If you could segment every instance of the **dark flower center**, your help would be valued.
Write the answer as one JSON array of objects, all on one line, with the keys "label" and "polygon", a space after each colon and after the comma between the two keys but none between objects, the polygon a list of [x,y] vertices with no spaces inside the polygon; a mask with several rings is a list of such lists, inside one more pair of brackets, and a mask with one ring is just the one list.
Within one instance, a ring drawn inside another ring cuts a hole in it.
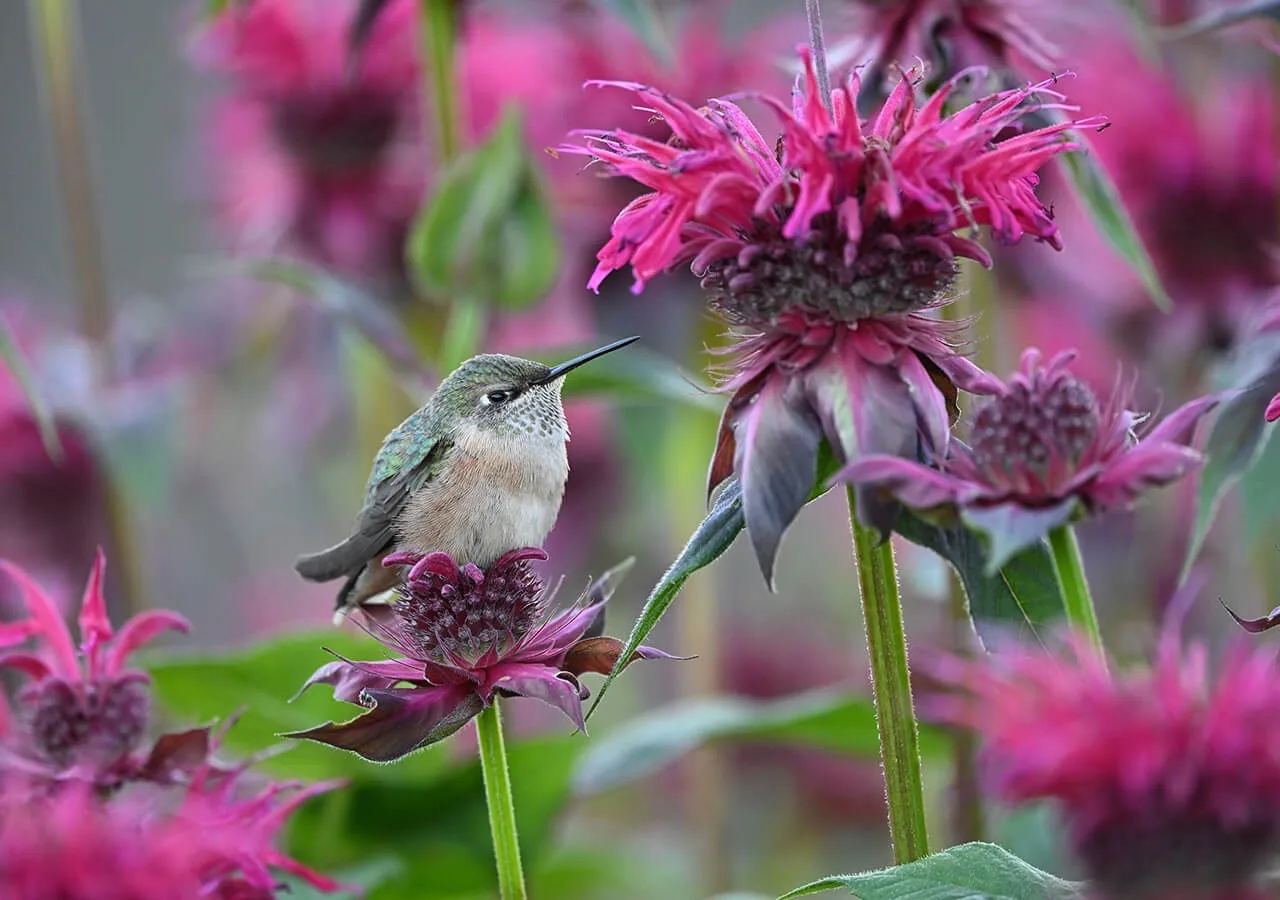
[{"label": "dark flower center", "polygon": [[976,463],[982,471],[1014,474],[1029,471],[1043,476],[1054,461],[1077,464],[1095,438],[1101,421],[1096,397],[1088,387],[1068,373],[1059,372],[1044,378],[1038,377],[1030,383],[1015,381],[1006,393],[988,402],[977,411],[971,431],[971,448]]},{"label": "dark flower center", "polygon": [[543,610],[542,585],[527,561],[521,560],[483,574],[476,566],[465,566],[455,581],[434,572],[425,572],[402,587],[394,608],[404,634],[421,654],[421,658],[447,662],[452,655],[472,662],[492,648],[502,651],[515,643],[531,629]]},{"label": "dark flower center", "polygon": [[48,679],[21,692],[20,700],[34,749],[49,762],[59,766],[68,766],[86,753],[96,759],[108,762],[121,758],[136,746],[143,737],[149,717],[150,699],[148,686],[135,678],[76,686],[60,679]]},{"label": "dark flower center", "polygon": [[399,115],[395,99],[377,92],[365,91],[344,91],[336,93],[327,92],[293,98],[279,104],[274,111],[273,126],[282,146],[301,167],[316,175],[360,174],[376,166],[395,133],[399,123]]},{"label": "dark flower center", "polygon": [[709,293],[710,302],[733,323],[768,328],[781,312],[796,309],[843,322],[920,310],[937,301],[953,283],[957,271],[955,261],[926,223],[899,232],[890,226],[870,228],[855,244],[837,228],[833,215],[817,217],[814,230],[803,240],[790,240],[775,232],[761,233],[735,256],[709,264],[701,283]]},{"label": "dark flower center", "polygon": [[1232,896],[1218,891],[1244,888],[1253,882],[1262,870],[1278,835],[1270,813],[1259,810],[1250,820],[1231,827],[1210,813],[1197,820],[1187,818],[1185,813],[1167,811],[1155,800],[1150,821],[1134,821],[1130,814],[1101,826],[1077,839],[1077,852],[1105,896],[1153,900],[1172,897]]}]

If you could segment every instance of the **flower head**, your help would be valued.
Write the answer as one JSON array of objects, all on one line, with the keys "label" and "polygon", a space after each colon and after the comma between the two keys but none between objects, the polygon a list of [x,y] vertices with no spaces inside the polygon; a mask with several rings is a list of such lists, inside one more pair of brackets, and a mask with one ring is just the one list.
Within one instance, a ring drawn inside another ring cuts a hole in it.
[{"label": "flower head", "polygon": [[932,466],[885,455],[869,456],[850,464],[838,476],[851,482],[884,490],[909,507],[958,516],[969,526],[986,533],[992,542],[992,567],[997,567],[1055,527],[1080,516],[1130,507],[1145,490],[1177,480],[1200,465],[1201,455],[1185,444],[1199,419],[1217,404],[1216,396],[1204,397],[1180,407],[1137,441],[1134,431],[1145,417],[1130,410],[1131,385],[1119,385],[1104,403],[1067,369],[1074,355],[1066,350],[1044,364],[1037,349],[1023,353],[1021,368],[974,415],[968,444],[953,440],[949,454]]},{"label": "flower head", "polygon": [[56,603],[23,570],[0,560],[0,571],[17,585],[29,615],[22,621],[0,624],[0,648],[9,648],[35,639],[35,650],[0,654],[0,668],[10,668],[29,679],[16,693],[12,709],[0,705],[0,740],[5,748],[0,768],[60,779],[85,780],[108,788],[134,778],[170,776],[170,764],[189,754],[192,743],[203,746],[196,732],[159,741],[149,753],[139,753],[150,720],[150,690],[146,673],[126,668],[129,655],[165,630],[188,630],[186,619],[169,611],[148,611],[133,617],[116,633],[107,617],[103,588],[105,558],[99,550],[87,584],[79,618],[80,646],[78,651]]},{"label": "flower head", "polygon": [[1274,713],[1280,700],[1280,679],[1273,650],[1252,650],[1239,646],[1229,653],[1216,676],[1209,672],[1204,646],[1181,647],[1175,634],[1165,634],[1151,670],[1116,676],[1084,641],[1076,641],[1063,654],[1014,645],[980,659],[955,659],[934,663],[934,675],[957,692],[925,699],[923,709],[934,718],[976,731],[985,742],[981,760],[990,788],[1005,801],[1055,800],[1066,820],[1072,844],[1104,899],[1250,900],[1267,896],[1251,886],[1280,840],[1280,722]]},{"label": "flower head", "polygon": [[259,252],[275,250],[281,244],[328,266],[356,275],[398,274],[401,243],[423,187],[412,3],[395,0],[374,20],[359,55],[352,57],[349,36],[357,4],[316,0],[259,0],[251,4],[229,4],[200,34],[195,45],[196,62],[229,79],[232,91],[215,107],[210,130],[219,213],[237,245]]},{"label": "flower head", "polygon": [[1061,18],[1054,5],[1033,0],[853,0],[848,5],[853,20],[848,30],[853,36],[838,49],[841,55],[847,54],[857,64],[870,63],[874,72],[883,77],[897,66],[908,68],[923,60],[943,79],[974,66],[993,67],[1000,70],[1049,71],[1056,69],[1063,51],[1047,37],[1046,16]]},{"label": "flower head", "polygon": [[[601,636],[604,606],[630,562],[619,566],[594,581],[573,608],[549,617],[548,608],[555,592],[546,592],[528,560],[547,558],[541,550],[527,549],[508,552],[484,571],[471,562],[460,568],[446,553],[388,555],[383,564],[412,566],[389,611],[364,608],[368,631],[400,656],[381,662],[357,662],[341,659],[319,668],[302,688],[319,683],[332,685],[336,698],[370,708],[368,712],[343,724],[330,723],[288,736],[315,740],[348,750],[375,761],[392,761],[453,733],[492,702],[495,694],[537,698],[563,711],[581,730],[586,730],[581,702],[588,695],[577,679],[585,672],[610,673],[624,646],[615,639]],[[641,646],[634,658],[669,658],[664,652]]]},{"label": "flower head", "polygon": [[73,782],[54,792],[26,790],[22,784],[7,783],[0,799],[0,880],[13,900],[39,900],[56,897],[92,897],[107,900],[197,900],[210,897],[240,900],[270,900],[278,895],[279,879],[271,869],[287,870],[320,891],[333,892],[343,887],[274,848],[277,834],[294,810],[305,801],[336,786],[330,783],[309,786],[272,784],[246,799],[238,782],[239,771],[229,773],[206,764],[175,808],[166,810],[164,797],[130,793],[105,800],[87,785]]},{"label": "flower head", "polygon": [[[732,392],[711,470],[711,488],[736,471],[742,483],[746,523],[767,578],[782,534],[810,494],[823,435],[844,463],[871,452],[916,456],[921,447],[934,454],[945,452],[955,387],[981,393],[993,390],[992,380],[957,353],[948,339],[960,328],[923,315],[952,287],[960,256],[989,263],[985,249],[959,232],[983,227],[1009,244],[1029,235],[1058,247],[1059,239],[1050,214],[1035,196],[1036,170],[1044,161],[1075,146],[1062,134],[1073,125],[1098,124],[1100,120],[1058,124],[1021,134],[1012,133],[1024,115],[1061,99],[1045,85],[995,94],[944,116],[959,83],[952,80],[922,105],[905,75],[877,115],[863,122],[856,112],[857,74],[824,105],[810,55],[804,51],[806,73],[793,110],[764,97],[782,119],[783,137],[774,146],[736,104],[715,99],[701,110],[647,87],[621,83],[666,120],[674,135],[667,143],[625,131],[587,132],[587,147],[570,148],[651,189],[620,212],[589,285],[595,289],[609,272],[630,264],[637,293],[655,274],[689,260],[715,307],[741,334],[725,390]],[[863,517],[882,525],[887,517],[862,496]]]}]

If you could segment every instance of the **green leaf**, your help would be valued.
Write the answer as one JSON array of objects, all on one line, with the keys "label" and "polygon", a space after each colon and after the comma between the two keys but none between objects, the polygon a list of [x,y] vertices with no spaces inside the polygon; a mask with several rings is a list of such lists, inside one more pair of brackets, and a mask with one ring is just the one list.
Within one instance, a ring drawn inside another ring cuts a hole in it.
[{"label": "green leaf", "polygon": [[650,594],[619,657],[619,666],[606,678],[587,713],[588,718],[602,700],[608,689],[620,673],[624,661],[629,660],[655,626],[678,594],[685,581],[695,572],[710,564],[725,552],[744,528],[745,524],[741,501],[741,485],[734,477],[728,481],[717,498],[710,512],[691,537],[675,561],[659,581]]},{"label": "green leaf", "polygon": [[17,384],[35,420],[46,452],[55,463],[63,460],[63,451],[58,434],[57,425],[51,410],[36,387],[30,370],[20,352],[16,338],[4,317],[0,314],[0,365],[7,369]]},{"label": "green leaf", "polygon": [[986,843],[971,843],[957,846],[914,862],[869,873],[829,877],[786,893],[781,900],[843,888],[860,900],[1062,900],[1082,896],[1082,885],[1063,880],[1033,867],[997,845]]},{"label": "green leaf", "polygon": [[670,65],[674,59],[670,40],[664,27],[659,13],[650,0],[600,0],[602,5],[626,23],[634,33],[638,35],[660,63]]},{"label": "green leaf", "polygon": [[[652,775],[693,750],[711,741],[740,740],[801,744],[855,756],[876,757],[880,749],[874,707],[870,698],[824,689],[776,700],[761,701],[731,696],[708,697],[680,702],[633,719],[604,737],[595,739],[580,759],[573,780],[575,792],[581,795],[595,794]],[[926,727],[920,733],[923,756],[945,755],[951,743],[941,731]]]},{"label": "green leaf", "polygon": [[[565,400],[588,397],[606,397],[612,400],[642,403],[678,404],[707,412],[718,417],[722,404],[719,398],[686,376],[677,364],[666,357],[637,345],[633,345],[620,352],[605,355],[574,371],[565,380],[563,395]],[[533,353],[533,358],[548,365],[553,365],[593,349],[599,342],[579,344]]]},{"label": "green leaf", "polygon": [[262,282],[284,286],[296,291],[315,302],[353,329],[372,347],[385,358],[390,367],[402,377],[410,379],[415,387],[424,386],[429,376],[421,363],[419,354],[405,338],[401,322],[384,304],[360,289],[319,267],[297,261],[278,259],[264,259],[247,262],[226,264],[233,272],[242,271]]},{"label": "green leaf", "polygon": [[1088,138],[1079,133],[1073,138],[1083,144],[1086,150],[1064,153],[1058,157],[1061,167],[1073,185],[1086,210],[1102,234],[1139,277],[1155,305],[1166,312],[1172,309],[1172,301],[1160,281],[1150,257],[1145,248],[1111,178],[1097,162],[1094,154],[1088,151]]},{"label": "green leaf", "polygon": [[1205,461],[1198,482],[1194,533],[1184,561],[1182,577],[1186,577],[1193,565],[1226,494],[1263,457],[1274,429],[1265,421],[1264,414],[1269,402],[1280,390],[1280,348],[1267,341],[1259,351],[1264,362],[1254,362],[1245,376],[1246,386],[1223,402],[1215,414],[1204,450]]},{"label": "green leaf", "polygon": [[936,552],[951,564],[959,576],[966,592],[970,616],[981,639],[1015,628],[1017,632],[1040,638],[1045,626],[1063,614],[1064,603],[1050,551],[1043,540],[1013,557],[995,576],[988,576],[988,550],[974,532],[961,526],[946,528],[929,523],[904,508],[894,529],[906,539]]},{"label": "green leaf", "polygon": [[437,298],[478,300],[517,310],[538,301],[550,290],[559,271],[560,256],[557,232],[538,171],[527,152],[518,109],[510,106],[488,140],[453,162],[444,172],[413,227],[407,249],[409,265],[420,288]]}]

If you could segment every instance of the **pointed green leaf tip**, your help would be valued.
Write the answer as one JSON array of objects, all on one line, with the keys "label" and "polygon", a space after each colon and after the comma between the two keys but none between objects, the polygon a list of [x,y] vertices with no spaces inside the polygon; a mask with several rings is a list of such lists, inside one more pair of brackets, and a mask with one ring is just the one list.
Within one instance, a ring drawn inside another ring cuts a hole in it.
[{"label": "pointed green leaf tip", "polygon": [[1005,849],[994,844],[975,842],[961,845],[908,864],[856,875],[834,876],[816,881],[783,895],[782,900],[842,889],[862,900],[1014,900],[1066,900],[1083,896],[1082,886],[1062,879],[1033,867]]},{"label": "pointed green leaf tip", "polygon": [[46,452],[54,462],[62,462],[63,452],[53,414],[36,388],[33,377],[18,348],[17,340],[4,317],[0,314],[0,369],[6,369],[15,381],[35,420]]},{"label": "pointed green leaf tip", "polygon": [[551,288],[559,271],[560,253],[557,235],[539,175],[527,152],[518,110],[510,106],[487,140],[445,168],[413,227],[407,248],[408,262],[418,286],[428,294],[447,301],[478,301],[512,309],[527,306],[542,298]]},{"label": "pointed green leaf tip", "polygon": [[[1075,151],[1062,154],[1057,159],[1094,223],[1109,243],[1131,267],[1141,280],[1150,297],[1158,308],[1166,312],[1172,309],[1173,303],[1160,281],[1153,264],[1120,197],[1118,190],[1108,174],[1099,165],[1091,152]],[[1082,133],[1074,138],[1087,148],[1088,142]]]}]

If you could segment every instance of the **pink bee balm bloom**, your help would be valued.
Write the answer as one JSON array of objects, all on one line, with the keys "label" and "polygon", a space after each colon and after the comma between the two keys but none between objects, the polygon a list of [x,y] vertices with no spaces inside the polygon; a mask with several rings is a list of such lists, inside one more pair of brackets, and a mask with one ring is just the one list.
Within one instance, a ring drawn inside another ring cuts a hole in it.
[{"label": "pink bee balm bloom", "polygon": [[[336,661],[319,668],[302,688],[319,683],[332,685],[336,698],[368,708],[368,712],[342,724],[331,723],[286,736],[314,740],[354,752],[373,761],[388,762],[449,736],[492,702],[495,694],[537,698],[563,711],[581,731],[586,729],[581,702],[588,695],[577,679],[585,672],[610,673],[624,646],[616,639],[601,636],[604,606],[630,562],[614,568],[591,584],[575,606],[552,617],[546,613],[555,591],[546,592],[528,561],[547,557],[540,549],[523,549],[505,554],[484,572],[471,562],[460,569],[446,553],[392,553],[383,564],[413,566],[388,611],[362,608],[370,633],[400,656],[390,660],[370,662]],[[642,646],[635,656],[644,659],[671,658],[661,651]]]},{"label": "pink bee balm bloom", "polygon": [[[930,63],[930,70],[944,78],[974,66],[993,67],[997,69],[1044,72],[1056,69],[1063,51],[1048,38],[1045,18],[1061,19],[1054,5],[1037,0],[855,0],[847,5],[852,19],[846,30],[854,36],[841,44],[840,54],[848,53],[855,63],[870,63],[876,72],[886,74],[896,66],[909,69],[922,61]],[[846,24],[836,17],[834,24]]]},{"label": "pink bee balm bloom", "polygon": [[111,900],[198,900],[209,897],[230,900],[267,900],[286,895],[272,869],[285,870],[325,893],[345,888],[275,849],[274,842],[281,827],[302,802],[335,786],[323,783],[300,789],[293,785],[270,785],[247,800],[236,797],[236,775],[206,767],[173,813],[161,812],[161,798],[124,794],[105,801],[84,784],[71,784],[53,793],[23,790],[21,785],[8,785],[0,803],[0,881],[9,900],[47,900],[59,897]]},{"label": "pink bee balm bloom", "polygon": [[[587,147],[566,148],[599,160],[610,174],[630,177],[650,190],[619,213],[589,285],[595,289],[610,272],[630,264],[638,293],[649,279],[674,265],[690,261],[715,307],[740,333],[735,366],[723,389],[731,393],[711,471],[711,488],[736,471],[742,483],[745,520],[767,578],[783,532],[809,497],[823,435],[845,463],[874,452],[915,456],[921,445],[933,455],[945,452],[955,387],[979,393],[993,391],[993,380],[955,352],[949,340],[961,327],[921,314],[939,303],[954,283],[959,256],[990,263],[979,243],[959,233],[983,227],[1008,244],[1029,235],[1057,247],[1060,241],[1049,212],[1036,197],[1037,170],[1044,161],[1075,147],[1063,134],[1073,125],[1099,124],[1101,120],[1058,124],[1014,135],[1019,120],[1034,110],[1060,106],[1047,84],[995,94],[944,116],[958,84],[952,80],[920,106],[912,83],[904,77],[875,117],[863,122],[854,110],[860,83],[856,74],[823,105],[809,52],[802,50],[806,75],[793,110],[763,97],[782,119],[784,133],[775,148],[736,104],[714,99],[703,111],[640,84],[618,84],[664,118],[674,134],[666,143],[627,131],[586,132]],[[863,518],[882,525],[887,516],[859,497]]]},{"label": "pink bee balm bloom", "polygon": [[975,731],[985,741],[980,761],[991,791],[1014,804],[1045,799],[1056,801],[1066,821],[1072,844],[1093,882],[1091,895],[1108,900],[1258,900],[1272,896],[1254,884],[1280,842],[1280,679],[1273,650],[1253,650],[1239,645],[1227,654],[1216,676],[1210,673],[1204,645],[1181,647],[1175,633],[1163,637],[1152,669],[1115,676],[1084,640],[1073,641],[1066,652],[1051,653],[1040,647],[1009,646],[983,658],[938,660],[930,667],[940,682],[955,686],[955,693],[925,698],[921,708],[929,717]]},{"label": "pink bee balm bloom", "polygon": [[392,0],[372,24],[360,54],[351,56],[349,36],[358,3],[329,0],[257,0],[250,4],[230,4],[197,36],[195,61],[230,80],[231,92],[214,108],[210,137],[219,212],[236,245],[255,252],[271,252],[282,246],[346,273],[368,276],[398,274],[402,241],[422,194],[425,170],[419,123],[417,66],[412,2]]},{"label": "pink bee balm bloom", "polygon": [[81,642],[78,651],[57,604],[21,569],[0,559],[0,571],[16,584],[29,614],[23,621],[0,623],[0,648],[9,648],[35,639],[35,650],[0,653],[0,668],[13,669],[30,680],[18,692],[11,710],[0,695],[0,767],[45,777],[88,781],[101,786],[114,786],[132,778],[169,777],[168,764],[187,754],[196,743],[204,746],[197,731],[160,740],[149,754],[135,753],[144,738],[150,716],[150,690],[146,673],[126,668],[129,655],[166,630],[188,631],[187,620],[170,611],[147,611],[131,619],[116,633],[107,617],[103,589],[105,558],[99,549],[86,587],[79,620]]},{"label": "pink bee balm bloom", "polygon": [[1066,350],[1042,365],[1039,351],[1031,348],[1023,353],[1021,368],[974,414],[969,444],[953,440],[947,457],[939,457],[936,467],[888,455],[869,456],[851,463],[836,477],[887,492],[909,507],[959,519],[992,540],[992,569],[997,567],[1056,527],[1084,515],[1131,507],[1145,490],[1177,480],[1198,467],[1202,456],[1185,444],[1198,421],[1218,403],[1218,397],[1202,397],[1179,408],[1137,440],[1135,430],[1145,417],[1128,409],[1133,386],[1120,386],[1101,404],[1091,389],[1067,370],[1075,353]]}]

